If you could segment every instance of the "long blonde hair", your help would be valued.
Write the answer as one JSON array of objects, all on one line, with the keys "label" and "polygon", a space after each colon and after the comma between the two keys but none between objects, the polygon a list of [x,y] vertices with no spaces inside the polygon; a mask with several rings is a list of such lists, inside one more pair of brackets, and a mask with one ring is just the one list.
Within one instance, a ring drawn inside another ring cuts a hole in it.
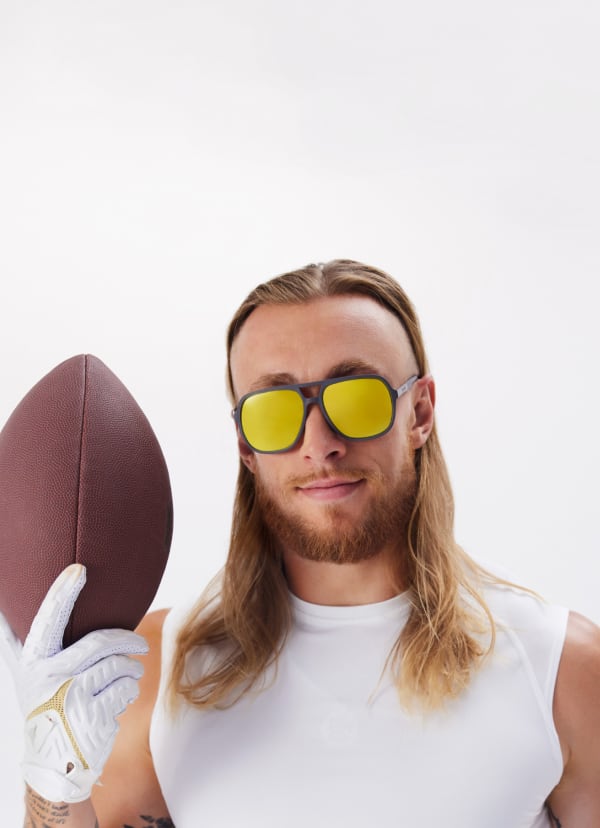
[{"label": "long blonde hair", "polygon": [[[495,623],[482,595],[483,584],[496,579],[467,556],[453,538],[454,500],[435,425],[427,441],[415,454],[416,497],[407,528],[405,559],[397,561],[396,582],[399,591],[408,585],[411,602],[410,615],[388,659],[404,706],[439,707],[446,698],[458,695],[467,685],[474,668],[494,645]],[[170,688],[171,702],[181,698],[200,708],[227,707],[257,683],[269,665],[277,660],[291,622],[290,601],[279,552],[263,519],[257,500],[253,475],[240,460],[228,558],[222,572],[200,600],[178,636]],[[385,272],[351,260],[335,260],[325,264],[312,265],[277,277],[253,289],[234,315],[227,332],[228,381],[231,398],[234,394],[230,358],[233,342],[250,314],[261,305],[301,304],[322,297],[356,294],[371,297],[399,318],[407,334],[421,377],[429,371],[420,325],[414,307],[398,283]],[[186,659],[193,650],[216,647],[224,656],[213,660],[205,675],[191,679],[186,674]]]}]

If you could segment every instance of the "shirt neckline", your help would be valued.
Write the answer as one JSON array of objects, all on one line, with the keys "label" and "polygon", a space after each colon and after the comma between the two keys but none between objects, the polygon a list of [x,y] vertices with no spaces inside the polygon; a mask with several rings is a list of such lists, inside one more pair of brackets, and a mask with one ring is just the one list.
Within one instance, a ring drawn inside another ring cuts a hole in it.
[{"label": "shirt neckline", "polygon": [[293,613],[297,618],[316,619],[327,619],[337,621],[347,621],[395,616],[403,616],[410,610],[410,591],[406,591],[389,599],[379,602],[367,604],[343,606],[315,604],[306,601],[289,592]]}]

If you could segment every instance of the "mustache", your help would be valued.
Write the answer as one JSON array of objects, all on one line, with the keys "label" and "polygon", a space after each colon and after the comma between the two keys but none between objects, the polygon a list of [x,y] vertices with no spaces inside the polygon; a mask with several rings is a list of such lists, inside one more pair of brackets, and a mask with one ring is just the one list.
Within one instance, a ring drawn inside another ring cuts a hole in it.
[{"label": "mustache", "polygon": [[382,478],[382,474],[374,470],[366,470],[362,468],[354,467],[352,468],[325,468],[302,475],[296,475],[287,479],[288,486],[297,487],[303,487],[314,483],[318,481],[326,481],[330,479],[352,482],[362,479],[369,481],[377,481]]}]

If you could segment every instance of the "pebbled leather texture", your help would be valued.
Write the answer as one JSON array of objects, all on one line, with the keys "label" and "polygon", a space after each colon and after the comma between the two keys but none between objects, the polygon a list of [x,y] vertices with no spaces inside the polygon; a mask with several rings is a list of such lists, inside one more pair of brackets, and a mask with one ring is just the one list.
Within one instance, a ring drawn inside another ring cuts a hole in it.
[{"label": "pebbled leather texture", "polygon": [[77,355],[60,364],[37,383],[14,410],[0,434],[0,609],[21,641],[25,639],[34,616],[52,582],[67,565],[79,562],[87,567],[87,584],[65,630],[65,646],[93,630],[113,627],[133,629],[148,610],[164,574],[172,537],[172,499],[168,472],[161,448],[148,420],[126,387],[102,361],[92,355]]}]

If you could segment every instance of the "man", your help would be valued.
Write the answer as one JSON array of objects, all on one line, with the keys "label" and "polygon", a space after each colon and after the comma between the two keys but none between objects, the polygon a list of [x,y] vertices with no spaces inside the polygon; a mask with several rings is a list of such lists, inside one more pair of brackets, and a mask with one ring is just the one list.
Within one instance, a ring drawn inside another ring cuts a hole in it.
[{"label": "man", "polygon": [[[465,555],[453,539],[453,499],[433,420],[435,393],[415,312],[401,288],[387,274],[356,262],[336,261],[283,275],[255,289],[236,313],[228,332],[228,367],[241,460],[229,555],[223,572],[194,609],[150,614],[139,627],[149,646],[139,700],[126,711],[98,787],[89,783],[101,770],[115,733],[107,734],[83,766],[78,758],[48,770],[35,750],[26,763],[28,788],[26,825],[190,827],[398,825],[476,827],[600,826],[600,631],[589,621],[489,575]],[[66,696],[62,720],[68,744],[97,732],[97,720],[112,719],[135,694],[129,686],[139,674],[123,652],[141,651],[134,640],[92,657],[75,650],[67,659],[79,689],[88,670],[105,665],[117,687],[122,679],[128,687],[82,725],[81,708]],[[63,617],[81,588],[82,572],[65,573],[41,615],[46,619],[18,659],[50,676],[53,646],[48,641],[48,621]],[[68,790],[68,805],[49,802]]]}]

